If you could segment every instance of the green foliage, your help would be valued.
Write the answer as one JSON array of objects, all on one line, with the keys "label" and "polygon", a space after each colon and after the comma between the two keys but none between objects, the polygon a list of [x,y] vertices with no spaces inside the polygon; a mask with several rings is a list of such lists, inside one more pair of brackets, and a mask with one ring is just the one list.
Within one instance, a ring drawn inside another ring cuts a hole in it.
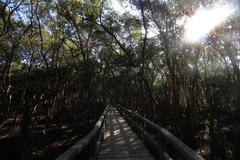
[{"label": "green foliage", "polygon": [[[5,1],[9,10],[18,7],[11,14],[2,8],[4,4],[0,3],[0,82],[1,86],[0,97],[1,106],[0,113],[0,122],[16,113],[27,116],[24,109],[28,107],[31,112],[44,114],[51,120],[64,106],[76,114],[80,114],[84,112],[80,106],[88,107],[91,103],[110,100],[128,106],[154,121],[158,122],[181,137],[190,145],[203,149],[205,144],[213,150],[219,151],[217,147],[224,146],[224,140],[229,142],[228,149],[233,150],[235,143],[233,139],[223,137],[222,128],[228,128],[238,136],[239,121],[236,121],[239,111],[239,96],[240,90],[239,79],[240,75],[239,68],[239,36],[237,28],[239,28],[239,21],[236,17],[231,20],[231,26],[227,23],[212,33],[203,45],[189,45],[183,42],[184,25],[181,18],[191,15],[193,10],[201,3],[205,2],[205,5],[212,5],[211,1],[203,1],[187,3],[183,1],[161,1],[157,0],[149,1],[119,1],[120,5],[136,8],[139,13],[139,17],[128,12],[121,15],[111,7],[109,1],[91,0],[87,1],[77,0],[37,1],[33,0],[19,4],[20,1]],[[153,29],[157,34],[152,37],[148,37]],[[205,140],[203,134],[210,136],[211,140]],[[144,32],[144,26],[148,32],[146,38]],[[230,42],[224,38],[233,36]],[[29,98],[25,96],[26,91],[29,91]],[[3,15],[11,17],[5,20]],[[187,130],[188,134],[183,133]],[[213,145],[208,143],[217,143]]]}]

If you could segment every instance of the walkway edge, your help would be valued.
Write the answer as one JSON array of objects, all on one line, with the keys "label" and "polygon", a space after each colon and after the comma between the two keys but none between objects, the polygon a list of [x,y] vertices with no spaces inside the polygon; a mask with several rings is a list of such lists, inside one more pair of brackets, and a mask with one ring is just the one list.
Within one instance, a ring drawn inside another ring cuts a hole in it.
[{"label": "walkway edge", "polygon": [[81,139],[74,145],[55,159],[56,160],[72,160],[81,153],[81,152],[84,148],[88,146],[88,144],[92,142],[98,135],[103,125],[104,120],[107,112],[107,108],[109,107],[106,107],[104,111],[100,117],[92,130],[86,136]]}]

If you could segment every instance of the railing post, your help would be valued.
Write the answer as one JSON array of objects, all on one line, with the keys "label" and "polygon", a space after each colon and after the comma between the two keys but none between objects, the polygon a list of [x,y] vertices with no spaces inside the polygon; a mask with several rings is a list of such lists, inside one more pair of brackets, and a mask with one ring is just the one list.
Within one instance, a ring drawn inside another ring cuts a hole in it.
[{"label": "railing post", "polygon": [[71,147],[56,158],[55,160],[66,160],[85,159],[89,159],[91,160],[96,159],[98,158],[94,155],[97,153],[98,153],[98,144],[97,144],[99,137],[99,135],[103,125],[107,111],[106,109],[105,109],[92,130],[84,137]]},{"label": "railing post", "polygon": [[164,139],[163,139],[161,134],[158,130],[157,137],[157,138],[160,150],[160,155],[159,155],[162,160],[163,158],[163,153],[165,152],[165,148]]},{"label": "railing post", "polygon": [[[179,156],[182,157],[187,160],[204,160],[201,156],[197,154],[190,148],[182,142],[176,137],[165,129],[156,124],[142,116],[137,113],[135,113],[122,107],[118,105],[117,105],[122,111],[126,117],[130,117],[135,120],[137,124],[135,125],[142,134],[157,152],[159,154],[160,154],[159,158],[166,160],[171,160],[171,158],[168,154],[167,152],[168,148],[167,149],[168,145],[172,147],[176,150],[176,153],[179,153]],[[155,136],[157,137],[153,138],[148,133],[153,130],[155,131]],[[143,127],[144,128],[139,127],[139,124],[143,125]],[[150,131],[148,128],[144,127],[145,126],[150,127]]]},{"label": "railing post", "polygon": [[168,155],[167,150],[167,143],[165,139],[164,140],[163,136],[159,130],[157,135],[159,136],[157,138],[161,153],[160,151],[160,159],[163,160],[172,160],[172,158]]},{"label": "railing post", "polygon": [[100,150],[103,138],[104,138],[104,134],[106,122],[104,121],[102,125],[102,127],[99,134],[96,144],[95,155],[96,156],[95,159],[98,159],[98,157]]},{"label": "railing post", "polygon": [[96,150],[97,146],[96,142],[97,144],[97,139],[96,136],[93,140],[92,144],[90,146],[89,150],[88,155],[90,159],[91,160],[95,160],[96,158]]}]

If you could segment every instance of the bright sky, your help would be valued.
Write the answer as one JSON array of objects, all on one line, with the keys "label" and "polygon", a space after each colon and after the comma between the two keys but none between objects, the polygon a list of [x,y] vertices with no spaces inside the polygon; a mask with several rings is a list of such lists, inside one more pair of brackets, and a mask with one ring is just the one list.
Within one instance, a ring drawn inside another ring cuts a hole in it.
[{"label": "bright sky", "polygon": [[[227,20],[230,16],[234,15],[234,14],[237,10],[238,9],[236,4],[232,3],[225,4],[218,2],[210,8],[199,7],[195,12],[194,15],[188,18],[184,26],[185,31],[183,37],[184,41],[188,43],[192,43],[199,42],[203,41],[208,35],[208,34]],[[132,6],[128,3],[127,5],[119,3],[122,0],[109,0],[112,4],[113,9],[119,13],[121,15],[127,12],[135,16],[141,16],[141,13],[134,7],[136,6]],[[150,38],[157,35],[158,33],[157,29],[151,26],[148,30],[148,38]]]},{"label": "bright sky", "polygon": [[217,3],[211,8],[206,8],[208,9],[201,7],[196,10],[195,14],[191,17],[189,17],[186,23],[184,28],[185,28],[184,40],[187,42],[193,43],[204,40],[210,32],[223,23],[238,10],[237,9],[233,4],[223,4]]},{"label": "bright sky", "polygon": [[[118,3],[122,0],[110,0],[112,4],[113,9],[121,15],[122,15],[127,12],[135,16],[140,17],[141,17],[141,13],[140,11],[136,9],[136,7],[131,5],[128,3],[127,5],[125,4]],[[155,27],[150,27],[148,30],[148,32],[147,37],[150,38],[156,36],[158,33],[157,29],[153,28]],[[143,34],[144,33],[144,29],[142,29]]]},{"label": "bright sky", "polygon": [[[112,4],[113,9],[118,12],[118,13],[122,15],[123,14],[126,12],[128,12],[133,15],[136,16],[141,16],[140,10],[139,12],[135,7],[136,6],[130,6],[129,2],[127,5],[119,3],[121,0],[120,1],[118,0],[110,0]],[[133,7],[135,8],[132,8]]]}]

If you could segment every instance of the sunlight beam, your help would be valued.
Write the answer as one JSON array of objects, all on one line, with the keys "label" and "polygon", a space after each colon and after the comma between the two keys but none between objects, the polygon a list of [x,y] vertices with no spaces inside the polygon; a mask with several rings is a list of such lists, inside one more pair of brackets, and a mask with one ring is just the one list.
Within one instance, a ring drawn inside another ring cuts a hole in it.
[{"label": "sunlight beam", "polygon": [[227,20],[227,18],[231,16],[236,10],[236,9],[232,4],[226,5],[215,4],[212,8],[204,8],[202,7],[197,10],[193,16],[188,18],[185,25],[184,30],[185,28],[184,39],[186,42],[195,43],[195,42],[203,40],[207,35],[210,32],[216,27],[220,25],[225,21]]}]

